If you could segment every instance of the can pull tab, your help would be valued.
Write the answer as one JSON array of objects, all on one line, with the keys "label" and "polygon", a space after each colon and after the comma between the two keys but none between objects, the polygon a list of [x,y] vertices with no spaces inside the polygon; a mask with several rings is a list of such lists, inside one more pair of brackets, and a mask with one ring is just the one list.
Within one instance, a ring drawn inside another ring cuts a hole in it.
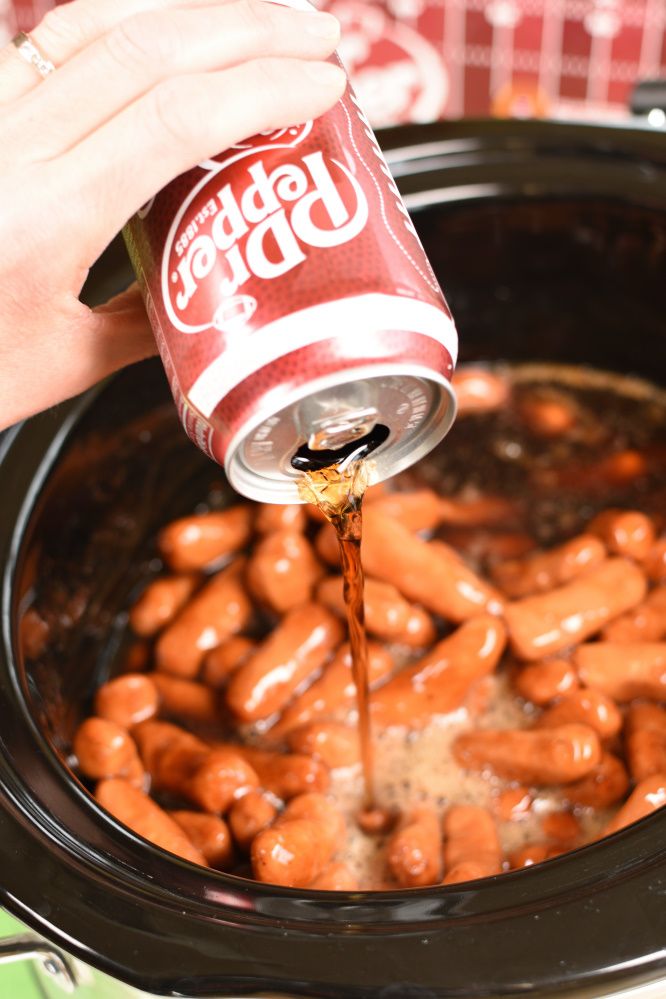
[{"label": "can pull tab", "polygon": [[317,451],[322,450],[337,450],[359,440],[370,432],[376,424],[378,416],[377,410],[373,407],[367,407],[362,409],[345,413],[337,417],[326,417],[313,425],[307,440],[307,445],[309,449]]},{"label": "can pull tab", "polygon": [[292,458],[292,467],[305,471],[337,464],[351,456],[363,457],[384,442],[389,437],[389,430],[378,422],[380,415],[374,399],[375,389],[368,382],[358,381],[316,393],[302,401],[298,409],[296,419],[298,431],[305,442]]}]

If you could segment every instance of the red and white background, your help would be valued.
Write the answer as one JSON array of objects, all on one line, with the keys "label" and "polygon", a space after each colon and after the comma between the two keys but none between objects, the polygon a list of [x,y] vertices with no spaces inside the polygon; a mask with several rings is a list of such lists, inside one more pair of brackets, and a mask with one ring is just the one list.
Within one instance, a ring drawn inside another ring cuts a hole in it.
[{"label": "red and white background", "polygon": [[[336,13],[343,25],[342,54],[362,103],[375,126],[474,115],[584,119],[617,119],[627,116],[627,99],[635,81],[666,76],[666,0],[320,0],[320,5]],[[0,36],[4,42],[20,29],[29,30],[53,4],[53,0],[0,0]]]}]

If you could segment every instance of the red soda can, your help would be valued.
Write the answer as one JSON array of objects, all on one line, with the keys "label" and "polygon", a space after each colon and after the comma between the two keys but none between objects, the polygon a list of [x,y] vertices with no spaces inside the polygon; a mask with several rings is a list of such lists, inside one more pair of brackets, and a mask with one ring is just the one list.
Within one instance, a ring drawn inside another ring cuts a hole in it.
[{"label": "red soda can", "polygon": [[450,381],[457,354],[457,338],[451,314],[369,124],[349,86],[335,107],[317,120],[255,136],[176,178],[139,211],[126,227],[125,237],[181,420],[192,441],[224,467],[233,487],[252,499],[279,503],[298,502],[300,468],[332,463],[354,447],[373,455],[372,481],[379,481],[417,461],[447,433],[456,411]]}]

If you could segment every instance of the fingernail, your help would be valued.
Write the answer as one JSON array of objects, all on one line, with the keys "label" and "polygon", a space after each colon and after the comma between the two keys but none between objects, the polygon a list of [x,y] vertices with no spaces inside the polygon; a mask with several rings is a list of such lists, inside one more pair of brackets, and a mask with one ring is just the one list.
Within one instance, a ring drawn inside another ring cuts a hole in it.
[{"label": "fingernail", "polygon": [[336,39],[340,33],[340,27],[338,19],[331,14],[320,12],[309,14],[304,18],[305,24],[305,29],[307,33],[318,38],[327,39]]},{"label": "fingernail", "polygon": [[333,87],[334,86],[340,86],[345,77],[344,71],[338,66],[334,64],[325,62],[303,62],[303,69],[313,82],[321,86]]}]

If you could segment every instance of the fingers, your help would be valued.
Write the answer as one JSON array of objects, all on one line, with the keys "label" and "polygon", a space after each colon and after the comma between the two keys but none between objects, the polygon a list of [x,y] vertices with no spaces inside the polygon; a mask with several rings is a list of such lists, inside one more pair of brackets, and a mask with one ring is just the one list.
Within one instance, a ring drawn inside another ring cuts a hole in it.
[{"label": "fingers", "polygon": [[[79,239],[88,259],[95,260],[110,238],[145,201],[174,177],[250,135],[314,118],[328,110],[342,94],[347,80],[342,69],[333,64],[295,59],[260,58],[218,73],[189,75],[164,81],[56,161],[79,209],[72,221],[72,238]],[[89,225],[91,215],[98,221],[94,228]]]},{"label": "fingers", "polygon": [[[49,81],[49,87],[32,92],[18,105],[10,119],[9,134],[30,135],[30,141],[22,143],[23,154],[31,160],[52,158],[78,142],[162,81],[174,79],[184,74],[214,72],[255,59],[273,56],[323,60],[332,54],[339,35],[338,21],[330,15],[303,12],[259,0],[232,0],[212,6],[142,11],[118,22],[112,29],[72,57]],[[27,126],[38,117],[43,124],[39,130],[27,131]],[[76,114],[70,114],[74,97],[76,102]]]},{"label": "fingers", "polygon": [[[30,36],[40,52],[58,68],[87,46],[94,42],[127,18],[141,12],[157,11],[182,6],[183,0],[74,0],[51,9],[39,24],[30,32]],[[0,51],[0,104],[10,103],[35,89],[43,82],[34,68],[23,59],[12,45],[8,45]],[[219,4],[221,0],[197,0],[197,7]]]},{"label": "fingers", "polygon": [[[127,17],[139,11],[175,6],[183,0],[73,0],[48,12],[38,26],[31,31],[30,36],[42,54],[57,67],[62,67],[67,60]],[[7,45],[0,52],[0,104],[10,103],[39,86],[42,81],[36,70],[21,57],[13,45]],[[199,7],[208,2],[219,2],[219,0],[197,0]]]},{"label": "fingers", "polygon": [[[67,303],[62,310],[55,302],[54,313],[64,312],[64,322],[58,327],[58,334],[46,339],[27,337],[21,341],[21,349],[9,351],[3,357],[3,377],[0,401],[0,428],[48,408],[89,388],[103,378],[125,366],[153,355],[157,350],[138,289],[134,286],[102,307],[91,312],[79,302]],[[29,394],[24,391],[25,384],[32,386]]]}]

